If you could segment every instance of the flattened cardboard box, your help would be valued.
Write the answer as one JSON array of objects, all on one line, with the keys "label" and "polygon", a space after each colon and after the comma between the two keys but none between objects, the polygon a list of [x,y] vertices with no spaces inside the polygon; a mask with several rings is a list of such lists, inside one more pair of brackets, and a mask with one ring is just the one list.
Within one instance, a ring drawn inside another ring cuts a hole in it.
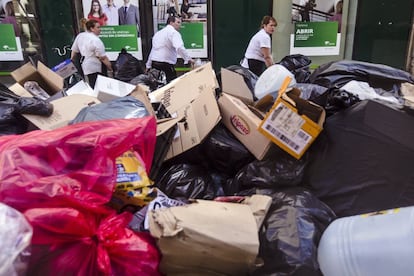
[{"label": "flattened cardboard box", "polygon": [[153,102],[161,102],[170,114],[175,118],[184,118],[178,122],[178,130],[173,140],[172,144],[166,157],[166,160],[178,155],[186,151],[199,144],[217,124],[221,118],[215,95],[215,89],[217,86],[217,82],[214,71],[212,70],[211,63],[206,64],[183,75],[161,88],[148,94]]},{"label": "flattened cardboard box", "polygon": [[222,122],[237,139],[259,160],[262,160],[266,155],[273,143],[266,137],[256,130],[263,119],[258,117],[255,113],[251,111],[247,104],[253,104],[253,98],[252,93],[246,84],[243,78],[240,74],[236,73],[224,68],[221,69],[222,88],[223,92],[218,101],[222,118]]},{"label": "flattened cardboard box", "polygon": [[41,62],[39,61],[36,69],[31,63],[27,63],[13,71],[11,75],[17,83],[11,86],[10,89],[18,95],[26,97],[33,97],[30,93],[24,89],[24,83],[27,81],[36,81],[39,85],[44,90],[51,96],[52,96],[63,89],[63,78],[54,72]]},{"label": "flattened cardboard box", "polygon": [[54,106],[54,110],[51,116],[47,117],[37,115],[21,114],[34,125],[38,128],[42,130],[52,130],[60,127],[67,126],[70,121],[74,119],[81,110],[85,107],[100,103],[98,99],[91,96],[78,94],[74,94],[69,96],[58,99],[51,102]]},{"label": "flattened cardboard box", "polygon": [[325,111],[322,107],[300,98],[300,90],[293,88],[292,90],[285,93],[276,101],[271,109],[261,123],[258,130],[264,135],[271,140],[281,148],[294,157],[300,159],[305,152],[310,146],[322,130],[325,119]]}]

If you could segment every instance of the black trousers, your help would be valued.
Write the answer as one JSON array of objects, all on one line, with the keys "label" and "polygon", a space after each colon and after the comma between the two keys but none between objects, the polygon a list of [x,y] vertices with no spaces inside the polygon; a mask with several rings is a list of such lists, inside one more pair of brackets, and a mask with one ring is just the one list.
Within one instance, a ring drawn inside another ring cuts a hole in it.
[{"label": "black trousers", "polygon": [[259,60],[253,59],[248,59],[248,64],[250,72],[251,71],[259,77],[262,74],[266,67],[264,62]]},{"label": "black trousers", "polygon": [[152,61],[152,68],[162,71],[166,74],[166,77],[167,83],[171,81],[177,77],[177,74],[174,66],[175,65],[164,62]]}]

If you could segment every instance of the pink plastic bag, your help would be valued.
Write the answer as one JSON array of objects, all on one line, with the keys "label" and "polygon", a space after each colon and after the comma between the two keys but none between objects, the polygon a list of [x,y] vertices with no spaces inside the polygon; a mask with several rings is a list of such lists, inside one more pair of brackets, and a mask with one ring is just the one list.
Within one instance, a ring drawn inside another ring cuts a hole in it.
[{"label": "pink plastic bag", "polygon": [[5,203],[21,211],[31,208],[46,207],[66,207],[83,208],[100,210],[99,206],[108,202],[111,197],[116,181],[116,174],[115,159],[125,151],[132,148],[138,152],[145,164],[148,171],[150,170],[156,139],[156,123],[154,117],[149,116],[144,118],[134,119],[124,119],[81,123],[61,128],[51,131],[34,131],[21,135],[6,136],[0,137],[0,201]]},{"label": "pink plastic bag", "polygon": [[49,131],[35,131],[20,135],[0,137],[0,201],[22,211],[33,227],[32,254],[27,275],[158,275],[159,253],[152,240],[144,234],[136,234],[126,228],[131,218],[131,214],[125,213],[117,216],[113,210],[106,206],[110,199],[116,182],[116,158],[126,151],[132,148],[139,154],[149,172],[156,140],[156,123],[153,116],[136,119],[124,119],[81,123]]},{"label": "pink plastic bag", "polygon": [[136,233],[126,228],[132,217],[131,213],[125,212],[120,215],[112,214],[105,218],[100,218],[94,214],[86,212],[80,212],[71,208],[40,208],[27,210],[24,214],[34,228],[34,233],[32,241],[32,257],[28,269],[27,275],[123,275],[159,275],[158,268],[160,255],[151,237],[145,233]]}]

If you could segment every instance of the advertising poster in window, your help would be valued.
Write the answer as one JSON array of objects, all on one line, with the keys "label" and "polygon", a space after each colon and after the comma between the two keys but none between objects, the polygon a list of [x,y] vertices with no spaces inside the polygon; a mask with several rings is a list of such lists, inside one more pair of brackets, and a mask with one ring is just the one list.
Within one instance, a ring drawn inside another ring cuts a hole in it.
[{"label": "advertising poster in window", "polygon": [[12,24],[0,24],[0,61],[23,61],[23,55],[20,41],[20,37],[16,36],[14,28]]},{"label": "advertising poster in window", "polygon": [[169,15],[173,15],[180,16],[182,20],[182,23],[180,31],[183,39],[185,48],[187,49],[191,57],[196,58],[208,58],[207,23],[207,0],[152,0],[154,25],[154,31],[162,29],[166,24]]},{"label": "advertising poster in window", "polygon": [[83,5],[84,17],[87,19],[95,19],[100,23],[101,27],[100,39],[103,41],[107,55],[110,60],[116,60],[122,48],[126,48],[127,52],[133,55],[140,60],[142,60],[142,50],[140,32],[140,26],[139,5],[138,0],[83,0],[82,5]]},{"label": "advertising poster in window", "polygon": [[290,39],[290,54],[300,54],[310,56],[320,56],[339,55],[340,51],[340,43],[342,38],[341,33],[343,0],[294,0],[292,6],[292,21],[294,24],[294,29]]}]

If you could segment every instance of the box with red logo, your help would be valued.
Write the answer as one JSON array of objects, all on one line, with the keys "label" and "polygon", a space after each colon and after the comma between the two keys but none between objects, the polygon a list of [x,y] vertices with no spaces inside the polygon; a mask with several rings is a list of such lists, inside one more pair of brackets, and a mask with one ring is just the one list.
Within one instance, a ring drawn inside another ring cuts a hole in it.
[{"label": "box with red logo", "polygon": [[258,131],[258,127],[265,115],[252,107],[254,102],[252,93],[244,81],[243,76],[239,74],[224,68],[221,68],[221,74],[222,90],[223,92],[218,101],[223,123],[242,144],[259,160],[263,159],[273,144],[273,142]]}]

